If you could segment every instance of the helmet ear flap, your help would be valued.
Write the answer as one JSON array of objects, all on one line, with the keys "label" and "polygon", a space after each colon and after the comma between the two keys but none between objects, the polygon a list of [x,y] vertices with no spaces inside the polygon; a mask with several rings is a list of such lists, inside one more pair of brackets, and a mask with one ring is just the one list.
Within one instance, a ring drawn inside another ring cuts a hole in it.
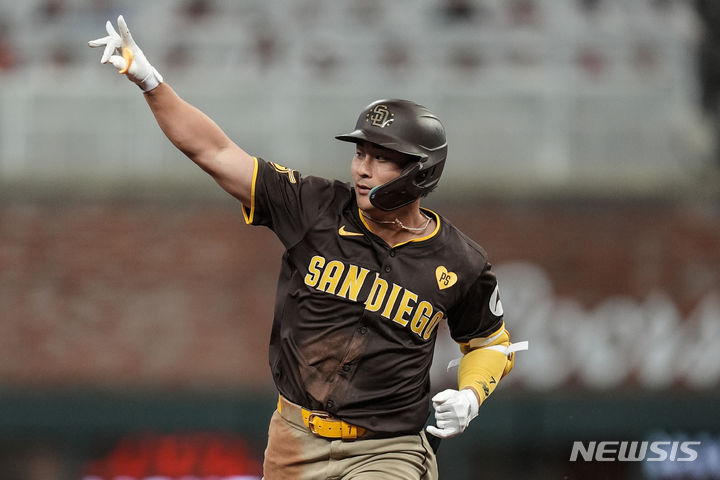
[{"label": "helmet ear flap", "polygon": [[440,179],[444,166],[444,162],[441,162],[430,167],[424,170],[415,178],[418,185],[422,185],[422,195],[426,195],[435,189]]},{"label": "helmet ear flap", "polygon": [[416,177],[422,166],[422,162],[416,161],[404,169],[400,176],[390,181],[371,190],[369,197],[371,204],[377,208],[384,211],[391,211],[409,204],[422,195],[422,189],[416,184]]}]

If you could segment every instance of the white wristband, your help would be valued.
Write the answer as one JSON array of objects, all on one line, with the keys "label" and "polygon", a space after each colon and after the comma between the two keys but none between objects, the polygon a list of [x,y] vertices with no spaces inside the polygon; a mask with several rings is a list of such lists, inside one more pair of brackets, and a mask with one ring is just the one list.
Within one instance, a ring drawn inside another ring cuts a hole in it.
[{"label": "white wristband", "polygon": [[163,78],[160,74],[155,68],[151,66],[151,72],[141,81],[137,83],[141,90],[146,93],[156,88],[159,84],[163,82]]}]

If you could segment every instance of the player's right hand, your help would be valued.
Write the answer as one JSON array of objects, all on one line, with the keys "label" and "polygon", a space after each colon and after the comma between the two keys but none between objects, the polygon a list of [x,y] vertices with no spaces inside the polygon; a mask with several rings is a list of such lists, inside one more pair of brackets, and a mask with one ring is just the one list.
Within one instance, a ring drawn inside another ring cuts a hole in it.
[{"label": "player's right hand", "polygon": [[[117,19],[119,34],[115,31],[110,21],[106,21],[106,30],[108,35],[88,42],[89,47],[104,47],[101,63],[110,63],[122,73],[126,73],[127,77],[136,84],[145,92],[149,92],[163,82],[163,78],[155,68],[150,64],[142,51],[135,42],[122,15]],[[128,50],[131,54],[127,53],[123,56],[123,50]]]}]

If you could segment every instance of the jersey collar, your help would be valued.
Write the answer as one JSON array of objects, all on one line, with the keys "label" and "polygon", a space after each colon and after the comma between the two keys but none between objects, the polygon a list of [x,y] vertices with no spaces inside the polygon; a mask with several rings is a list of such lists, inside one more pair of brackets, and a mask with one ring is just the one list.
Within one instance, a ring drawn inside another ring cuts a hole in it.
[{"label": "jersey collar", "polygon": [[[411,243],[420,242],[427,240],[435,236],[439,232],[441,223],[440,216],[433,211],[423,207],[419,207],[422,211],[433,216],[436,224],[434,230],[429,234],[425,236],[411,239],[391,246],[392,248],[396,248],[402,245]],[[360,220],[368,231],[374,233],[373,231],[362,214],[358,206],[358,216]]]}]

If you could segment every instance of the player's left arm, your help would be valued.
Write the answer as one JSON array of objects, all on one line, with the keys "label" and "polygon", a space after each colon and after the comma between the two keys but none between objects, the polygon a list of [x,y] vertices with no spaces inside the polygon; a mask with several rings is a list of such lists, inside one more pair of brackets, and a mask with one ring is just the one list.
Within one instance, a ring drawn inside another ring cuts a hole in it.
[{"label": "player's left arm", "polygon": [[463,354],[459,364],[458,373],[458,384],[459,390],[469,389],[474,393],[480,406],[495,389],[500,380],[510,372],[514,365],[514,351],[510,351],[511,344],[510,335],[503,322],[500,328],[488,337],[473,339],[460,345],[460,349]]},{"label": "player's left arm", "polygon": [[428,426],[427,430],[436,437],[447,438],[461,434],[478,414],[479,408],[495,389],[502,378],[510,372],[514,364],[514,353],[511,349],[510,336],[503,323],[500,328],[488,337],[475,338],[459,345],[463,355],[459,362],[458,375],[458,390],[448,389],[441,391],[432,398],[435,414],[436,426]]},{"label": "player's left arm", "polygon": [[437,426],[428,426],[427,430],[436,437],[447,438],[460,434],[478,414],[479,407],[496,388],[500,380],[511,371],[514,365],[514,351],[527,349],[527,342],[511,344],[509,334],[502,319],[503,315],[502,306],[499,300],[497,283],[494,275],[488,267],[483,272],[477,284],[481,286],[480,291],[459,313],[464,317],[473,316],[472,311],[481,318],[496,325],[490,334],[474,336],[458,343],[463,354],[459,362],[458,377],[458,390],[448,389],[437,394],[432,398]]}]

